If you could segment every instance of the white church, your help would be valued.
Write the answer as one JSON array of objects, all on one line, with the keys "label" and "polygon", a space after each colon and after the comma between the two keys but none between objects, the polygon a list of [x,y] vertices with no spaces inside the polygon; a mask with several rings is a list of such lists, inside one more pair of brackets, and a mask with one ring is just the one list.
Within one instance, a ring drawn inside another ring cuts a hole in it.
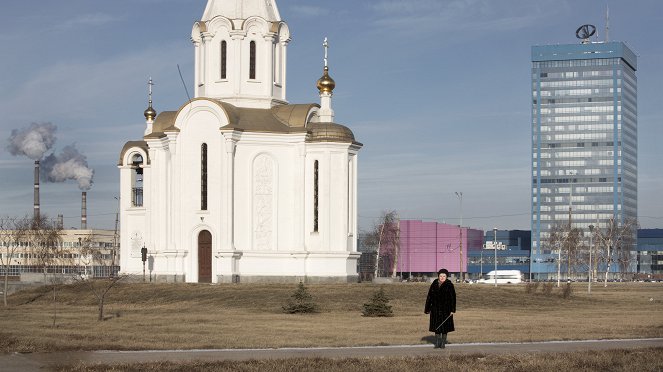
[{"label": "white church", "polygon": [[[127,142],[120,153],[121,273],[142,275],[144,268],[152,280],[166,282],[237,283],[274,281],[281,282],[352,282],[357,280],[357,155],[363,144],[356,141],[350,129],[334,122],[332,95],[335,84],[328,71],[326,40],[323,76],[317,82],[321,103],[291,104],[286,101],[286,58],[290,34],[287,24],[282,21],[275,0],[209,0],[200,21],[194,23],[191,36],[195,57],[195,96],[175,111],[156,112],[152,107],[151,90],[149,107],[145,112],[146,126],[143,139]],[[147,249],[147,261],[143,266],[141,248]]]}]

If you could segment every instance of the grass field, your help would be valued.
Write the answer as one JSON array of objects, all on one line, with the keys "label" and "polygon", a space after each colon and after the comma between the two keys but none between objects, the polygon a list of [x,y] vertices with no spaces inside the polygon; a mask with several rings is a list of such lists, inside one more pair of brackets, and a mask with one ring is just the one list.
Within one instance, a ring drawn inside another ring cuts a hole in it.
[{"label": "grass field", "polygon": [[[384,286],[396,316],[389,318],[368,318],[360,316],[362,307],[380,286],[368,284],[330,285],[307,285],[321,309],[318,314],[298,315],[283,314],[281,308],[297,285],[260,285],[146,284],[120,284],[108,294],[105,313],[112,317],[105,321],[97,321],[96,300],[89,290],[79,284],[58,287],[55,304],[51,287],[41,287],[18,292],[9,297],[10,307],[0,309],[0,352],[20,352],[111,349],[117,350],[241,348],[416,344],[429,342],[428,317],[423,310],[428,283],[389,284]],[[524,286],[456,285],[458,304],[455,318],[456,330],[449,338],[452,343],[663,337],[663,283],[609,283],[609,287],[593,286],[591,296],[586,293],[586,285],[574,284],[572,297],[563,300],[556,289],[552,294],[527,293]],[[56,312],[55,328],[52,320]]]}]

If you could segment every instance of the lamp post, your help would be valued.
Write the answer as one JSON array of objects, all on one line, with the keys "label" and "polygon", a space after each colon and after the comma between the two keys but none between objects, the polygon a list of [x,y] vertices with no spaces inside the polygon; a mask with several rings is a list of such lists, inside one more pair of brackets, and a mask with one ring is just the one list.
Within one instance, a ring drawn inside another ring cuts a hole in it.
[{"label": "lamp post", "polygon": [[497,238],[496,240],[497,228],[495,227],[493,228],[494,236],[493,246],[494,252],[494,282],[496,288],[497,286]]},{"label": "lamp post", "polygon": [[559,289],[560,285],[561,265],[561,251],[562,247],[561,247],[558,242],[558,251],[557,270],[557,286]]},{"label": "lamp post", "polygon": [[455,192],[455,195],[459,198],[460,202],[460,213],[459,236],[459,273],[460,281],[462,284],[463,280],[463,255],[462,236],[463,212],[462,205],[463,197],[463,193],[461,192]]},{"label": "lamp post", "polygon": [[482,279],[483,275],[482,276],[483,270],[483,251],[485,248],[484,246],[481,251],[480,264],[480,272],[479,279]]},{"label": "lamp post", "polygon": [[592,294],[591,293],[592,269],[592,260],[593,240],[593,232],[594,226],[589,224],[590,236],[589,259],[588,276],[588,293]]},{"label": "lamp post", "polygon": [[143,247],[141,249],[141,258],[143,265],[143,282],[145,282],[145,264],[147,260],[147,249],[144,244]]}]

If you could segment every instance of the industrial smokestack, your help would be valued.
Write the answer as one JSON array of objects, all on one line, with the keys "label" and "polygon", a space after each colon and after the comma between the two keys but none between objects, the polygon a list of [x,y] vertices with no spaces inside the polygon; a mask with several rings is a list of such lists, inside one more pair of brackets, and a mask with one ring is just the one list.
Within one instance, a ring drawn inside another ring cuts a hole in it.
[{"label": "industrial smokestack", "polygon": [[34,214],[34,220],[37,221],[40,216],[40,210],[39,189],[40,185],[39,176],[39,162],[37,159],[34,163],[35,167],[34,168],[34,204],[33,208]]},{"label": "industrial smokestack", "polygon": [[86,191],[82,191],[82,197],[81,218],[81,229],[86,231],[87,227],[87,205],[86,198],[87,200],[87,195]]},{"label": "industrial smokestack", "polygon": [[64,218],[62,214],[58,214],[57,225],[57,226],[59,229],[63,229],[64,227]]}]

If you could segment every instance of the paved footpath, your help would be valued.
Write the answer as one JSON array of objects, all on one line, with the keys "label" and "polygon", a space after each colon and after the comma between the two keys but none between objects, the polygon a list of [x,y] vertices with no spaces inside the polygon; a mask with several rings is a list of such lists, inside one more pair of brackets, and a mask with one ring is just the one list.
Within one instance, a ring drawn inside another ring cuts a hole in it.
[{"label": "paved footpath", "polygon": [[361,357],[386,357],[467,354],[475,353],[484,354],[562,352],[591,350],[624,349],[654,347],[663,347],[663,338],[643,339],[560,341],[520,343],[479,343],[451,344],[442,350],[435,349],[430,345],[408,345],[352,347],[289,348],[273,349],[225,349],[203,350],[161,350],[139,351],[82,351],[43,353],[22,353],[0,354],[0,371],[47,371],[58,365],[67,365],[82,362],[89,364],[139,363],[170,360],[174,362],[195,361],[243,360],[258,359],[280,359],[304,357],[340,358]]}]

